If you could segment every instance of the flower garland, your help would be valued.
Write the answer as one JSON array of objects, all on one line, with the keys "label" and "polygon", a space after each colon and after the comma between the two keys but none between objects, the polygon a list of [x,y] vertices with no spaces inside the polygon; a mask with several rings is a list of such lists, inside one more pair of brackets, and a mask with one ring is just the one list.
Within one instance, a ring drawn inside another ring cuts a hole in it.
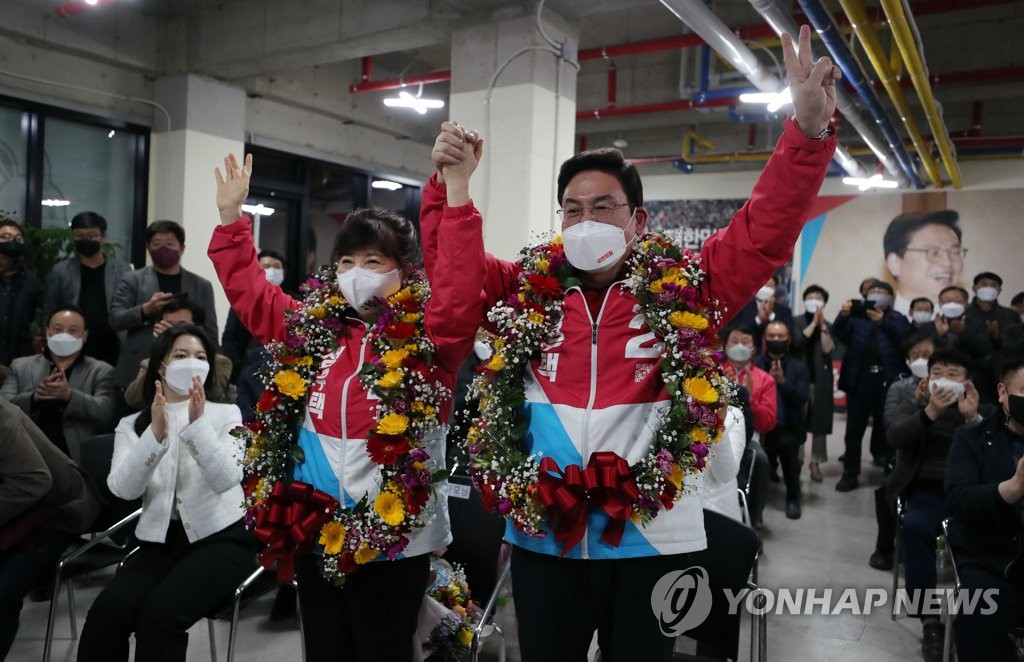
[{"label": "flower garland", "polygon": [[429,659],[438,662],[460,662],[469,654],[473,636],[473,632],[480,620],[481,610],[472,600],[464,568],[458,563],[449,563],[443,559],[431,557],[431,568],[436,574],[436,578],[425,594],[450,611],[431,632],[426,643],[429,654]]},{"label": "flower garland", "polygon": [[[444,471],[436,471],[424,446],[424,435],[438,427],[441,404],[450,394],[434,377],[430,365],[434,347],[424,331],[423,318],[430,291],[425,278],[419,273],[405,279],[402,288],[385,299],[374,302],[383,309],[367,333],[371,358],[364,363],[358,377],[376,399],[376,424],[367,439],[366,453],[380,468],[379,493],[371,500],[367,493],[353,508],[338,507],[321,527],[315,540],[323,554],[322,573],[340,586],[347,575],[366,563],[382,557],[393,559],[406,548],[411,529],[424,526],[433,518],[432,510],[425,507],[431,495],[433,482],[444,478]],[[345,321],[348,304],[338,288],[334,270],[326,267],[305,282],[303,302],[296,310],[286,311],[284,340],[266,346],[272,357],[268,368],[261,373],[266,389],[257,403],[255,419],[239,432],[248,445],[244,460],[246,504],[250,521],[267,509],[276,485],[291,483],[291,462],[304,462],[303,451],[296,443],[296,432],[303,424],[307,399],[315,382],[325,378],[320,369],[325,358],[336,352],[351,332]]]},{"label": "flower garland", "polygon": [[[596,460],[619,472],[618,494],[620,518],[646,524],[681,498],[684,474],[703,471],[710,444],[720,440],[724,418],[718,412],[732,400],[736,387],[722,372],[723,355],[714,331],[722,317],[716,303],[701,296],[700,285],[705,275],[699,268],[699,256],[678,246],[663,234],[640,234],[627,264],[628,274],[625,286],[638,300],[646,324],[664,345],[658,367],[671,401],[652,440],[649,453],[632,466],[613,453],[594,453]],[[523,378],[525,370],[562,317],[565,289],[579,284],[564,254],[561,238],[521,251],[518,293],[491,309],[488,318],[497,328],[491,360],[480,366],[470,392],[480,398],[479,413],[466,434],[475,482],[479,487],[485,507],[500,512],[527,535],[544,536],[543,524],[548,523],[562,541],[567,518],[577,517],[579,527],[585,527],[587,501],[601,503],[608,498],[605,488],[579,479],[581,467],[560,468],[550,459],[524,453],[520,443],[526,431],[518,412],[525,401]],[[575,483],[574,499],[583,505],[575,515],[556,508],[544,492]],[[609,541],[618,545],[622,523],[618,535]],[[566,542],[563,554],[574,545]]]}]

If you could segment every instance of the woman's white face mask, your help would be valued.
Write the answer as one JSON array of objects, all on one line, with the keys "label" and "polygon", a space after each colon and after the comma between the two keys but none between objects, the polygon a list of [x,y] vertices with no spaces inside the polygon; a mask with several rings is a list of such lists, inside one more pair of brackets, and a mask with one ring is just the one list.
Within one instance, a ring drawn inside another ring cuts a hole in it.
[{"label": "woman's white face mask", "polygon": [[592,220],[583,221],[568,228],[562,232],[564,250],[568,261],[574,267],[586,272],[599,273],[606,271],[615,266],[626,252],[631,242],[626,242],[626,230],[635,222],[636,210],[624,228]]},{"label": "woman's white face mask", "polygon": [[368,302],[376,298],[385,298],[398,291],[401,285],[401,272],[396,268],[384,273],[379,273],[355,266],[345,271],[338,273],[337,280],[339,288],[350,306],[360,313],[364,311]]},{"label": "woman's white face mask", "polygon": [[165,363],[164,381],[171,390],[180,395],[188,395],[193,385],[193,377],[198,377],[201,383],[205,382],[210,370],[210,364],[206,361],[194,358],[184,358]]}]

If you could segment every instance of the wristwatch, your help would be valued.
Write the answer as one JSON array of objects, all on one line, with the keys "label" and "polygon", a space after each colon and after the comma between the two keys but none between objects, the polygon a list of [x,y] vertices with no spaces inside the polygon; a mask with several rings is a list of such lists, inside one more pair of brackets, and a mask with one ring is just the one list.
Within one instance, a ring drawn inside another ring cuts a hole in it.
[{"label": "wristwatch", "polygon": [[813,140],[819,140],[823,139],[826,135],[834,135],[836,130],[830,125],[824,128],[816,134],[812,136],[808,136]]}]

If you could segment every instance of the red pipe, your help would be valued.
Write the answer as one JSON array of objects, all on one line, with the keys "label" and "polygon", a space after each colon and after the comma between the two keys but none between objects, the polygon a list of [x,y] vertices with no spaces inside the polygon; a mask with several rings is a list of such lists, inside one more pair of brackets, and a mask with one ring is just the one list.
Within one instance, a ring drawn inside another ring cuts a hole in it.
[{"label": "red pipe", "polygon": [[371,56],[364,56],[361,61],[361,83],[366,83],[370,80],[372,73],[372,60]]},{"label": "red pipe", "polygon": [[579,137],[579,147],[578,151],[583,152],[587,151],[588,143],[588,138],[586,134],[581,134]]},{"label": "red pipe", "polygon": [[451,79],[451,70],[445,70],[430,73],[406,77],[399,79],[376,81],[368,81],[349,85],[349,93],[391,90],[422,84],[432,84],[447,81]]},{"label": "red pipe", "polygon": [[710,99],[703,102],[698,102],[691,99],[684,99],[666,102],[622,107],[583,110],[577,111],[576,116],[577,120],[596,119],[601,119],[606,117],[636,115],[692,109],[697,108],[724,107],[739,104],[738,97],[728,97],[720,99]]},{"label": "red pipe", "polygon": [[757,122],[751,122],[748,127],[748,150],[753,151],[756,145],[757,133]]},{"label": "red pipe", "polygon": [[617,95],[617,68],[614,63],[610,63],[607,72],[607,107],[612,108],[616,107]]},{"label": "red pipe", "polygon": [[119,0],[98,0],[97,4],[91,5],[82,0],[69,0],[55,9],[55,15],[61,18],[70,16],[108,5],[114,4]]},{"label": "red pipe", "polygon": [[1024,135],[1018,135],[1016,136],[990,137],[976,137],[956,138],[952,139],[953,144],[958,148],[978,148],[1001,147],[1024,147]]}]

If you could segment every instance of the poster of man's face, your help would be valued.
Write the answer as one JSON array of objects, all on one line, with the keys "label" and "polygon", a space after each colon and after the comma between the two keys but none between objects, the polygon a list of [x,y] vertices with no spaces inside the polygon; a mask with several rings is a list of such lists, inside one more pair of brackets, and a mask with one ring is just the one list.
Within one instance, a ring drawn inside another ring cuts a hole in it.
[{"label": "poster of man's face", "polygon": [[897,308],[909,307],[909,302],[918,297],[924,297],[936,302],[940,293],[944,288],[961,283],[964,267],[964,252],[958,212],[951,210],[902,214],[890,221],[883,238],[883,248],[886,266],[894,282],[897,298]]}]

